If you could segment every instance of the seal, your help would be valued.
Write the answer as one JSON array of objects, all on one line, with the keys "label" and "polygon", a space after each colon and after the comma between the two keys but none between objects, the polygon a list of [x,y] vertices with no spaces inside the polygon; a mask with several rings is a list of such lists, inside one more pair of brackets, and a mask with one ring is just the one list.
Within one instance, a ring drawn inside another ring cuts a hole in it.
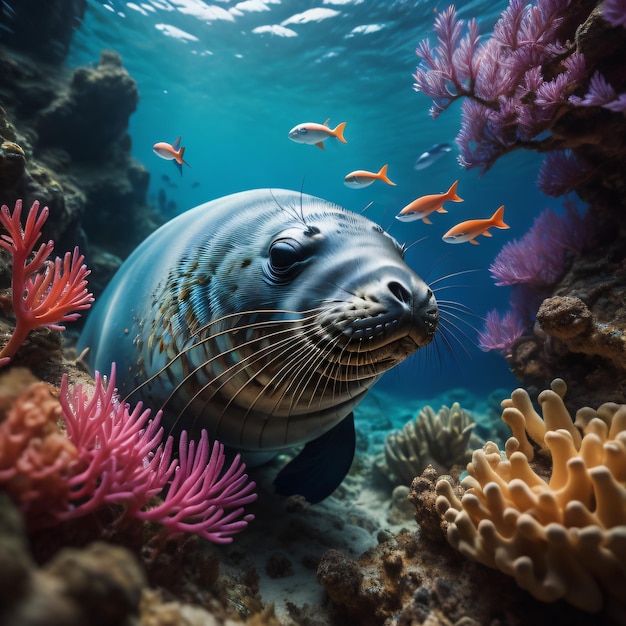
[{"label": "seal", "polygon": [[312,503],[324,499],[341,483],[353,460],[355,439],[352,411],[382,374],[431,341],[438,325],[438,309],[432,291],[403,260],[403,247],[371,220],[321,199],[294,191],[261,189],[238,193],[208,202],[178,216],[154,232],[125,261],[89,315],[78,349],[89,347],[87,361],[95,370],[108,371],[115,361],[120,395],[164,412],[164,424],[172,429],[187,429],[197,436],[202,428],[252,464],[260,464],[283,450],[304,444],[303,450],[279,473],[274,485],[283,495],[300,494]]}]

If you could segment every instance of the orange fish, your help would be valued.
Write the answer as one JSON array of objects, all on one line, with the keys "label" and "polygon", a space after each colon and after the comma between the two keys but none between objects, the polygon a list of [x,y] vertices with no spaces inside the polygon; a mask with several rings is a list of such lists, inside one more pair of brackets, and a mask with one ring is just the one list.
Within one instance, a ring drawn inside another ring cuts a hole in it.
[{"label": "orange fish", "polygon": [[472,245],[480,245],[476,239],[481,234],[488,237],[493,236],[487,229],[494,227],[501,229],[506,229],[511,228],[503,222],[504,210],[504,205],[501,205],[489,219],[477,219],[465,221],[456,225],[443,235],[442,239],[447,243],[456,244],[469,241]]},{"label": "orange fish", "polygon": [[153,151],[160,157],[167,160],[172,160],[178,169],[182,176],[182,165],[184,164],[190,167],[190,166],[183,158],[185,147],[179,147],[180,145],[181,138],[180,135],[172,145],[166,142],[159,142],[153,145]]},{"label": "orange fish", "polygon": [[320,149],[325,150],[323,143],[328,137],[334,137],[343,143],[347,143],[347,140],[344,138],[343,133],[346,126],[346,122],[342,122],[333,129],[328,127],[330,117],[322,124],[311,122],[303,123],[296,126],[289,131],[288,136],[293,142],[312,145],[316,145]]},{"label": "orange fish", "polygon": [[427,224],[433,224],[428,217],[432,212],[447,213],[447,210],[442,207],[443,203],[447,201],[460,202],[464,201],[456,194],[458,182],[457,179],[445,193],[426,195],[418,198],[403,208],[397,216],[396,214],[396,219],[407,222],[420,219]]},{"label": "orange fish", "polygon": [[390,185],[395,186],[396,184],[387,177],[387,173],[388,165],[386,164],[376,173],[363,170],[356,170],[346,175],[344,181],[345,185],[351,188],[360,188],[368,186],[377,180],[380,180]]}]

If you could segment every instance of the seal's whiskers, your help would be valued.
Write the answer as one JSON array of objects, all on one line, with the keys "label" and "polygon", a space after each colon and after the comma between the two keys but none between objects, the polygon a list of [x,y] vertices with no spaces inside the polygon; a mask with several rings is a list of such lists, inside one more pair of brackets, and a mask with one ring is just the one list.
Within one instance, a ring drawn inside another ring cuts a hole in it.
[{"label": "seal's whiskers", "polygon": [[[221,330],[217,333],[204,337],[192,347],[203,346],[207,354],[206,359],[198,366],[188,373],[186,377],[180,380],[167,399],[166,404],[172,401],[176,393],[184,388],[187,381],[192,380],[211,362],[222,359],[228,355],[236,355],[231,365],[199,387],[179,412],[177,421],[201,395],[203,400],[202,410],[219,390],[244,370],[258,362],[265,361],[268,356],[279,350],[279,357],[291,347],[293,339],[288,333],[295,333],[296,338],[301,336],[302,328],[308,326],[302,321],[307,321],[309,326],[313,325],[314,316],[310,315],[301,319],[287,320],[297,325],[292,328],[285,328],[285,320],[279,321],[275,320],[252,323]],[[228,349],[209,356],[206,347],[215,337],[238,332],[244,330],[263,330],[263,339],[268,341],[277,337],[288,335],[279,341],[259,347],[259,337],[255,337],[244,342],[232,344]],[[263,365],[246,383],[248,384],[276,359],[276,357]],[[251,353],[243,355],[242,349],[251,347]],[[278,329],[270,333],[266,332],[267,327],[274,327]],[[232,395],[225,409],[231,404],[236,396]],[[205,393],[211,388],[213,388],[210,394]],[[239,388],[240,393],[246,384]],[[256,314],[252,310],[249,315]]]}]

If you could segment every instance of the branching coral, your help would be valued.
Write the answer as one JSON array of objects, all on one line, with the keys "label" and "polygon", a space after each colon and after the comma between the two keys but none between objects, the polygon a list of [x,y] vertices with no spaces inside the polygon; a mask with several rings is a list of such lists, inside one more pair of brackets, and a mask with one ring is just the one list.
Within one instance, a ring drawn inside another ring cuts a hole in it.
[{"label": "branching coral", "polygon": [[[561,598],[583,611],[596,612],[608,605],[623,605],[623,590],[626,583],[626,406],[606,402],[595,411],[589,408],[579,409],[574,423],[563,401],[567,386],[557,378],[551,388],[538,395],[544,419],[536,412],[526,391],[518,388],[504,403],[502,417],[514,434],[506,443],[505,457],[492,441],[475,451],[468,467],[469,476],[461,482],[467,490],[460,500],[447,480],[437,482],[437,509],[448,523],[447,537],[451,545],[470,558],[514,577],[518,585],[540,600],[550,602]],[[536,473],[531,465],[536,449],[552,457],[552,470],[548,481]]]},{"label": "branching coral", "polygon": [[[456,100],[463,97],[462,124],[457,139],[460,149],[460,163],[469,168],[480,167],[484,172],[503,154],[519,148],[528,148],[544,151],[569,148],[565,137],[555,135],[544,136],[568,111],[577,106],[600,106],[621,112],[623,99],[598,71],[590,81],[585,57],[576,50],[574,39],[576,24],[568,22],[571,0],[538,0],[528,4],[522,0],[512,0],[495,25],[492,35],[484,42],[480,42],[476,20],[463,21],[457,18],[455,7],[451,6],[437,16],[434,25],[439,44],[432,49],[427,38],[421,42],[416,51],[421,60],[414,76],[414,88],[434,99],[430,114],[435,118]],[[582,98],[573,92],[588,83],[587,95]],[[611,15],[616,11],[609,6],[606,14]],[[571,161],[569,170],[578,161]]]},{"label": "branching coral", "polygon": [[24,228],[21,224],[22,201],[17,200],[13,215],[5,204],[0,208],[0,222],[9,233],[0,236],[0,247],[10,252],[13,257],[12,294],[14,312],[16,319],[16,327],[9,341],[0,352],[0,365],[5,364],[15,353],[30,331],[41,326],[46,326],[54,330],[64,330],[63,322],[75,320],[80,316],[77,311],[89,308],[93,300],[92,294],[87,291],[87,278],[89,271],[83,263],[84,258],[75,247],[73,253],[67,252],[62,259],[57,257],[51,264],[47,260],[53,249],[53,241],[43,242],[31,258],[36,243],[41,235],[41,229],[48,217],[48,210],[46,206],[39,213],[39,202],[35,201],[28,214]]},{"label": "branching coral", "polygon": [[402,430],[391,433],[386,439],[383,458],[377,460],[377,467],[392,483],[409,485],[415,476],[419,476],[428,465],[433,465],[437,470],[447,472],[454,464],[465,464],[471,457],[471,452],[468,448],[475,423],[471,416],[460,407],[457,401],[449,408],[444,405],[436,414],[430,406],[425,406],[414,420],[407,423]]},{"label": "branching coral", "polygon": [[[225,471],[224,446],[216,441],[210,451],[207,433],[203,431],[199,444],[187,442],[186,434],[181,435],[178,460],[173,457],[173,437],[162,443],[163,431],[158,413],[151,421],[150,412],[138,404],[132,412],[128,405],[120,402],[114,394],[115,374],[113,369],[108,386],[98,373],[92,394],[79,385],[70,391],[66,376],[62,381],[59,400],[52,398],[38,382],[16,400],[6,419],[0,426],[0,483],[20,505],[32,526],[45,526],[85,515],[109,504],[124,504],[126,516],[159,522],[171,533],[193,532],[219,544],[232,541],[232,535],[246,527],[253,516],[243,514],[243,507],[256,499],[253,482],[249,481],[239,455]],[[162,493],[162,503],[154,505],[150,499]],[[57,419],[65,424],[67,436],[58,429]]]}]

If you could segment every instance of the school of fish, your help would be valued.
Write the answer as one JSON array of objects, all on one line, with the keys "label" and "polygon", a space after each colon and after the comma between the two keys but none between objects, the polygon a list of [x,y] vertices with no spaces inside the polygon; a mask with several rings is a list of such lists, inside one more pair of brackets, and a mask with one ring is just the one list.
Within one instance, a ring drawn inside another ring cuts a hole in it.
[{"label": "school of fish", "polygon": [[[432,213],[449,213],[443,206],[446,202],[460,203],[464,200],[457,194],[458,180],[455,180],[446,192],[422,195],[403,207],[395,217],[402,222],[408,222],[420,220],[425,224],[432,225],[430,217]],[[489,228],[508,229],[509,227],[504,221],[504,205],[501,205],[490,218],[465,220],[455,225],[441,237],[445,243],[456,244],[468,242],[473,245],[478,245],[477,236],[493,237]],[[344,135],[347,122],[341,122],[332,129],[329,118],[322,124],[315,122],[305,122],[297,124],[288,133],[288,138],[296,143],[315,146],[325,151],[324,142],[332,137],[344,144],[348,143]],[[365,188],[379,181],[391,186],[397,186],[388,176],[388,164],[384,164],[378,171],[359,169],[350,172],[344,176],[344,183],[347,187],[355,189]],[[180,145],[180,135],[172,145],[163,141],[154,144],[153,151],[161,158],[172,161],[182,176],[182,165],[190,166],[184,159],[185,147]],[[439,143],[434,145],[419,156],[414,165],[414,170],[421,170],[430,166],[446,154],[452,151],[452,147],[446,143]]]}]

